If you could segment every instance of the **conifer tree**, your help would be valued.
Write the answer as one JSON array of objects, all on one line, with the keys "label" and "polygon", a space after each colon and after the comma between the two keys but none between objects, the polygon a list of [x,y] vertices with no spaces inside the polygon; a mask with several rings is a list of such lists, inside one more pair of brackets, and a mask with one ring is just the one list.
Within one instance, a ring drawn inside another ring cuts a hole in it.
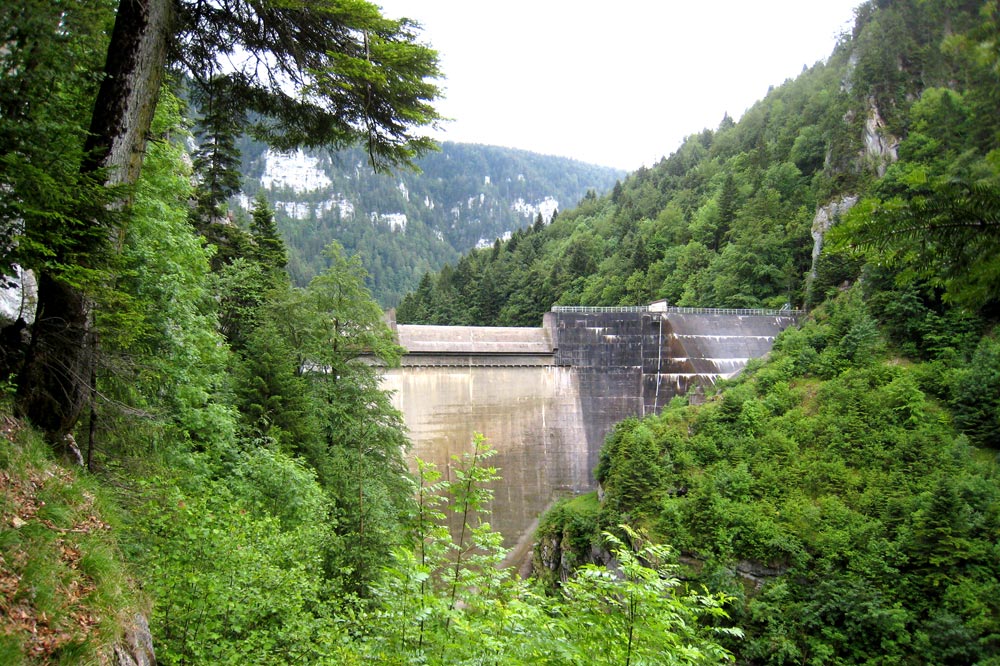
[{"label": "conifer tree", "polygon": [[283,273],[287,263],[287,250],[278,230],[273,211],[263,191],[258,191],[254,201],[251,213],[251,230],[253,245],[252,256],[268,273]]},{"label": "conifer tree", "polygon": [[[136,182],[141,169],[147,137],[168,63],[203,86],[223,65],[234,67],[219,103],[246,109],[249,133],[278,147],[364,144],[373,166],[403,165],[434,144],[430,138],[418,136],[413,129],[433,123],[438,117],[431,104],[439,92],[432,79],[438,75],[436,52],[417,42],[413,23],[386,19],[369,2],[223,0],[211,3],[182,0],[120,0],[103,65],[84,70],[84,79],[100,81],[78,167],[82,177],[112,186],[118,204],[111,206],[93,196],[69,216],[44,204],[42,214],[23,223],[33,251],[24,266],[39,269],[39,316],[31,328],[32,340],[17,380],[19,411],[56,439],[73,429],[86,402],[95,341],[93,335],[94,285],[99,283],[122,227],[120,216],[127,202],[121,190]],[[30,63],[33,40],[4,42],[12,57]],[[47,9],[47,34],[55,40],[63,29],[62,12]],[[24,0],[15,7],[32,17],[47,4]],[[17,26],[22,17],[15,10],[3,14],[4,25]],[[94,53],[94,44],[84,44],[88,58]],[[69,61],[88,63],[86,59],[67,57]]]},{"label": "conifer tree", "polygon": [[236,142],[245,122],[245,113],[226,94],[225,88],[230,84],[227,76],[214,76],[203,85],[194,87],[193,97],[201,114],[195,134],[200,144],[193,154],[193,166],[198,183],[196,198],[196,210],[202,224],[210,223],[223,216],[226,202],[241,189],[241,157]]},{"label": "conifer tree", "polygon": [[545,227],[545,221],[540,211],[536,216],[532,229],[532,231],[536,233],[542,231]]}]

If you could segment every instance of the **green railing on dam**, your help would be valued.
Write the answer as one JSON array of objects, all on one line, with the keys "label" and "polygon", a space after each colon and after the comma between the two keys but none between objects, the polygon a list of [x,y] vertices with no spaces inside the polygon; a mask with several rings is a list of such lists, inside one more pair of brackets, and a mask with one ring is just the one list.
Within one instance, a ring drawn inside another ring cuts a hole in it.
[{"label": "green railing on dam", "polygon": [[644,312],[650,311],[650,306],[564,306],[554,305],[550,310],[555,313],[583,313],[587,314],[600,313],[621,313]]},{"label": "green railing on dam", "polygon": [[557,305],[550,308],[553,313],[578,313],[585,314],[608,313],[655,312],[662,312],[670,314],[723,315],[738,316],[781,316],[798,317],[805,314],[805,310],[789,309],[755,309],[711,308],[668,306],[664,307],[644,306],[561,306]]}]

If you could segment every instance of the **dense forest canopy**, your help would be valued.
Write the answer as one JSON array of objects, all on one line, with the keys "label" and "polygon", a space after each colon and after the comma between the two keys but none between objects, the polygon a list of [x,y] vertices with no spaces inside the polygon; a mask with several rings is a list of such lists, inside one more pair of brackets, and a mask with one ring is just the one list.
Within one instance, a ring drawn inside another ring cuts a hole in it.
[{"label": "dense forest canopy", "polygon": [[[811,317],[776,340],[773,353],[696,406],[678,398],[659,415],[622,422],[607,440],[596,473],[603,492],[566,501],[542,520],[538,538],[549,547],[529,581],[498,567],[505,553],[487,523],[491,446],[478,436],[447,476],[418,460],[408,469],[404,423],[379,385],[380,368],[398,363],[401,352],[372,297],[362,258],[331,242],[308,284],[294,286],[272,200],[253,196],[246,227],[225,223],[244,132],[277,146],[360,143],[371,162],[407,162],[428,145],[416,129],[434,121],[436,59],[408,21],[388,21],[367,1],[14,0],[0,7],[0,267],[7,283],[29,268],[39,276],[38,304],[2,321],[0,393],[0,662],[24,664],[114,662],[154,646],[158,663],[497,663],[1000,664],[1000,369],[997,211],[1000,206],[1000,9],[995,1],[881,0],[859,5],[855,25],[826,60],[778,86],[740,118],[694,134],[671,156],[578,203],[425,276],[398,309],[401,322],[535,324],[551,304],[632,305],[662,297],[681,306],[807,306]],[[219,62],[242,49],[270,68],[224,69]],[[457,513],[458,535],[443,528],[445,511]]]}]

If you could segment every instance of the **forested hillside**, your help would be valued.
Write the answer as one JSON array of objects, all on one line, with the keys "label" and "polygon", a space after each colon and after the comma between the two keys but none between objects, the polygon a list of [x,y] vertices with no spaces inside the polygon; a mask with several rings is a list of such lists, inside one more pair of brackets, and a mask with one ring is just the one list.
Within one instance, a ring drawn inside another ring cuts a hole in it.
[{"label": "forested hillside", "polygon": [[623,524],[645,527],[655,540],[674,546],[686,580],[734,597],[729,609],[744,636],[723,643],[747,664],[1000,664],[1000,550],[1000,364],[997,349],[1000,255],[1000,48],[997,3],[884,2],[861,5],[852,35],[845,36],[830,58],[775,88],[741,118],[690,136],[672,156],[623,180],[608,196],[590,198],[546,227],[531,228],[425,278],[397,309],[400,322],[536,325],[550,305],[640,305],[662,297],[676,305],[718,307],[806,307],[810,319],[778,339],[770,358],[723,385],[701,406],[677,398],[660,416],[623,422],[606,441],[596,473],[602,493],[566,501],[546,515],[537,535],[535,573],[554,589],[581,564],[604,559],[602,533]]},{"label": "forested hillside", "polygon": [[532,225],[540,216],[547,223],[558,210],[574,207],[589,191],[604,193],[625,173],[572,160],[497,147],[444,142],[439,149],[414,160],[415,169],[397,169],[393,172],[374,172],[361,149],[347,149],[331,153],[275,153],[259,142],[241,141],[242,195],[234,200],[236,211],[247,211],[254,197],[262,191],[274,209],[279,230],[288,247],[288,270],[294,282],[302,287],[325,268],[322,249],[334,239],[350,254],[360,255],[371,293],[383,307],[394,307],[404,294],[415,289],[422,275],[457,260],[461,254]]},{"label": "forested hillside", "polygon": [[[1000,343],[997,338],[1000,295],[1000,9],[995,1],[913,0],[866,2],[831,57],[776,87],[744,116],[693,135],[671,156],[569,206],[424,278],[399,306],[400,321],[536,325],[550,304],[638,304],[657,298],[695,306],[807,306],[810,317],[775,341],[774,352],[696,406],[679,397],[659,415],[626,421],[608,438],[596,472],[603,493],[573,498],[542,519],[535,579],[496,566],[505,556],[483,513],[494,477],[490,444],[477,437],[447,475],[420,462],[408,470],[404,425],[378,381],[401,353],[368,286],[374,260],[329,242],[306,285],[293,284],[276,211],[292,199],[253,195],[244,229],[229,219],[243,135],[281,152],[360,145],[369,165],[402,169],[418,159],[446,159],[441,182],[404,181],[414,208],[451,198],[450,187],[515,187],[519,170],[449,172],[451,146],[435,155],[420,130],[436,121],[438,59],[410,22],[387,20],[368,2],[13,0],[0,7],[0,261],[6,308],[0,327],[0,663],[18,664],[132,663],[151,654],[162,664],[1000,664]],[[386,227],[417,212],[372,209]],[[334,190],[295,206],[339,206]],[[380,184],[405,200],[396,175]],[[457,534],[443,528],[445,511],[456,513]],[[255,66],[234,70],[221,66],[244,56]]]},{"label": "forested hillside", "polygon": [[827,61],[776,87],[737,122],[726,116],[717,127],[690,136],[678,150],[651,168],[633,173],[606,196],[589,198],[538,234],[528,229],[496,247],[470,253],[444,271],[426,276],[418,290],[403,301],[397,315],[401,323],[485,323],[537,325],[551,305],[636,305],[663,298],[676,305],[710,307],[811,307],[824,300],[827,290],[859,275],[861,260],[837,251],[818,254],[825,230],[861,196],[881,199],[925,197],[950,179],[971,185],[995,177],[996,82],[983,41],[991,38],[979,15],[981,3],[867,3],[860,8],[853,35],[846,35]]},{"label": "forested hillside", "polygon": [[[615,305],[665,298],[680,305],[731,307],[805,305],[810,319],[779,337],[769,359],[755,363],[699,406],[678,398],[658,416],[624,421],[606,441],[596,473],[602,498],[577,498],[556,508],[542,520],[535,567],[551,583],[599,553],[600,533],[622,523],[645,526],[656,539],[675,546],[689,580],[736,597],[730,610],[745,636],[726,645],[747,664],[1000,664],[1000,466],[1000,366],[996,322],[1000,296],[1000,162],[998,13],[996,3],[896,3],[864,4],[851,38],[845,38],[829,61],[776,88],[740,120],[690,137],[679,151],[651,169],[633,175],[611,194],[563,215],[552,227],[462,260],[456,269],[432,277],[400,307],[399,317],[448,318],[450,298],[488,304],[495,294],[466,275],[513,275],[504,301],[526,303],[519,311],[500,308],[498,320],[532,321],[549,302]],[[527,281],[543,288],[543,299],[514,287]]]}]

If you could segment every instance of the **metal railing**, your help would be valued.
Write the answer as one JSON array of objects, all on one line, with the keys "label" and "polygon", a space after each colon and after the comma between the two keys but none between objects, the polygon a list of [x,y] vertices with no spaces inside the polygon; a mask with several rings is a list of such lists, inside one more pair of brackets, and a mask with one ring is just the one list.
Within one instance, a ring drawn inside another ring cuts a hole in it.
[{"label": "metal railing", "polygon": [[646,312],[650,310],[649,306],[612,306],[608,307],[586,306],[564,306],[554,305],[551,309],[552,312],[559,313],[585,313],[589,314],[596,313],[621,313]]},{"label": "metal railing", "polygon": [[711,314],[747,316],[784,316],[797,317],[805,314],[805,310],[799,310],[787,308],[777,309],[745,309],[711,308],[683,307],[670,306],[666,308],[666,312],[681,314]]},{"label": "metal railing", "polygon": [[586,314],[609,313],[656,312],[662,312],[678,314],[729,315],[734,316],[781,316],[796,317],[804,315],[806,311],[788,308],[776,309],[707,308],[670,306],[655,308],[648,306],[611,306],[607,307],[587,306],[565,306],[555,305],[550,310],[555,313],[579,313]]}]

